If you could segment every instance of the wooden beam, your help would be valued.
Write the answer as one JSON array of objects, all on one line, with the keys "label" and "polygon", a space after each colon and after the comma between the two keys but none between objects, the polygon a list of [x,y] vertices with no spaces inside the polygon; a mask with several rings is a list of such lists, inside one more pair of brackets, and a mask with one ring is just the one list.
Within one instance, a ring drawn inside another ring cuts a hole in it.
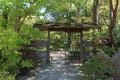
[{"label": "wooden beam", "polygon": [[87,31],[90,29],[88,28],[49,28],[50,31],[58,31],[71,32],[76,32]]},{"label": "wooden beam", "polygon": [[82,61],[83,63],[84,59],[83,48],[83,31],[81,31],[80,34],[80,61]]},{"label": "wooden beam", "polygon": [[50,31],[48,29],[48,33],[47,44],[47,56],[46,61],[49,65],[50,61]]},{"label": "wooden beam", "polygon": [[34,26],[32,27],[40,29],[42,31],[49,31],[47,30],[54,31],[58,31],[71,32],[76,32],[87,31],[91,29],[95,29],[100,27],[98,27],[93,25],[89,26],[91,25],[81,25],[83,26],[79,25],[73,25],[75,26],[69,25],[58,25],[60,26],[56,25],[44,25],[38,24],[34,24]]}]

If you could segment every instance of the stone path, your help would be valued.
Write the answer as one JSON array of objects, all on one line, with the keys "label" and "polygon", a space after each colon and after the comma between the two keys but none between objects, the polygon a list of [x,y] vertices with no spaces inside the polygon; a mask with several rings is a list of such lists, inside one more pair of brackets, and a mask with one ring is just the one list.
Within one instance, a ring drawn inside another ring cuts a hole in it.
[{"label": "stone path", "polygon": [[41,67],[36,68],[35,70],[31,70],[29,74],[26,76],[21,77],[17,80],[80,80],[80,70],[79,72],[78,67],[81,65],[79,64],[72,64],[68,62],[63,58],[65,58],[63,52],[52,52],[51,55],[53,58],[53,60],[52,60],[50,65],[45,65]]}]

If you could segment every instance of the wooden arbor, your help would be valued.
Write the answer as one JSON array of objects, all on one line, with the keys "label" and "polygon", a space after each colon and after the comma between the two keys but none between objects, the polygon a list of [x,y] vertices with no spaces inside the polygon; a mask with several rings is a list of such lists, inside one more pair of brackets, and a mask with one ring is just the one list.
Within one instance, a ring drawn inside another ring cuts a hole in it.
[{"label": "wooden arbor", "polygon": [[82,62],[84,60],[83,45],[83,31],[89,31],[91,29],[99,28],[95,25],[90,25],[86,24],[84,25],[76,24],[72,24],[58,23],[46,23],[46,25],[36,24],[34,24],[34,28],[37,28],[41,30],[42,31],[47,31],[48,32],[47,43],[47,55],[46,62],[49,63],[50,63],[50,32],[52,31],[56,31],[71,32],[79,32],[80,34],[80,45],[79,43],[80,47],[80,55]]}]

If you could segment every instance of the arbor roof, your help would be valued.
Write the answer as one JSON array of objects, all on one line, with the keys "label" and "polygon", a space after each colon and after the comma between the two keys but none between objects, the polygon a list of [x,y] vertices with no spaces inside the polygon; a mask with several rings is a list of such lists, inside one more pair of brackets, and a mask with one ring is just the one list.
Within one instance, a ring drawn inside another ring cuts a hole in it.
[{"label": "arbor roof", "polygon": [[90,24],[80,24],[76,23],[78,24],[72,23],[71,24],[65,23],[51,22],[47,22],[49,23],[45,23],[44,25],[42,24],[36,23],[35,22],[34,27],[40,29],[42,31],[58,31],[71,32],[76,32],[87,31],[91,29],[93,29],[100,28],[96,25]]}]

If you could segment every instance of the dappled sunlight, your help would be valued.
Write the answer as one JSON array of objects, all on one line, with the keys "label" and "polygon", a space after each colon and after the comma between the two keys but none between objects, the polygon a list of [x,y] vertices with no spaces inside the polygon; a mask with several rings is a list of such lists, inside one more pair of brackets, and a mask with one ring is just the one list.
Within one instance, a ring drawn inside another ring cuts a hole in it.
[{"label": "dappled sunlight", "polygon": [[[79,72],[78,67],[82,64],[73,64],[69,62],[68,63],[65,59],[65,57],[64,53],[60,52],[51,52],[51,55],[53,58],[50,65],[45,65],[41,67],[36,68],[35,70],[31,70],[30,73],[34,74],[34,78],[29,78],[29,75],[27,79],[28,79],[31,80],[76,80],[78,77],[80,80],[80,70]],[[22,79],[22,80],[26,80],[26,79]]]}]

